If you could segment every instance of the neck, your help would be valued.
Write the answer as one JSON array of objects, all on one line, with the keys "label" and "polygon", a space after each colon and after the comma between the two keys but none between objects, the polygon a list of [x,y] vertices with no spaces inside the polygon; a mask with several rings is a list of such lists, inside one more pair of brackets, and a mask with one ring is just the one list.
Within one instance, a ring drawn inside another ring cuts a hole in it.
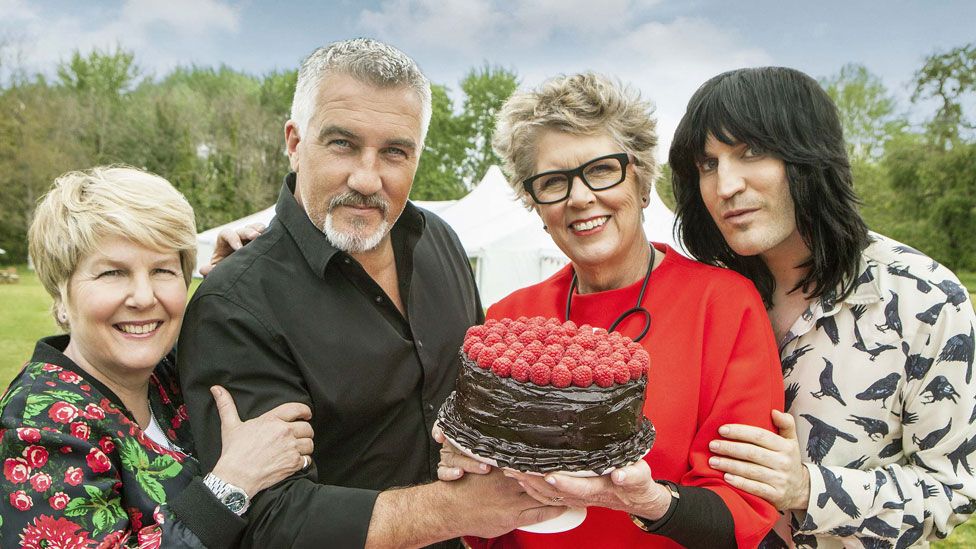
[{"label": "neck", "polygon": [[72,338],[64,352],[65,356],[72,360],[84,371],[103,384],[115,393],[126,407],[134,416],[141,427],[147,428],[149,419],[148,386],[150,377],[152,372],[119,372],[111,368],[94,364],[88,360],[82,348],[74,343],[76,339]]},{"label": "neck", "polygon": [[796,295],[789,293],[810,270],[799,266],[810,258],[811,252],[804,242],[798,232],[794,232],[787,240],[774,248],[762,254],[762,259],[775,280],[776,288],[774,292],[774,296]]},{"label": "neck", "polygon": [[[641,234],[642,239],[630,247],[629,251],[620,255],[619,260],[602,262],[595,265],[578,265],[574,263],[573,267],[577,275],[578,293],[586,294],[626,287],[645,277],[651,254],[650,246]],[[664,254],[656,252],[654,269],[660,263]]]}]

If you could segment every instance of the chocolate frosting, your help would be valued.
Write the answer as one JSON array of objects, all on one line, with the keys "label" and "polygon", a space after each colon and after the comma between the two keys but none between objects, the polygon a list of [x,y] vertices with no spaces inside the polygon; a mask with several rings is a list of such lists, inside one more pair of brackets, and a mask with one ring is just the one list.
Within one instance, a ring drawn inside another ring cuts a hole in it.
[{"label": "chocolate frosting", "polygon": [[462,353],[462,365],[456,387],[440,410],[438,420],[446,436],[480,456],[497,460],[499,466],[533,472],[568,471],[593,471],[599,474],[640,459],[652,446],[655,435],[654,427],[642,413],[647,377],[628,383],[605,388],[599,386],[556,388],[497,377],[489,370],[482,370]]}]

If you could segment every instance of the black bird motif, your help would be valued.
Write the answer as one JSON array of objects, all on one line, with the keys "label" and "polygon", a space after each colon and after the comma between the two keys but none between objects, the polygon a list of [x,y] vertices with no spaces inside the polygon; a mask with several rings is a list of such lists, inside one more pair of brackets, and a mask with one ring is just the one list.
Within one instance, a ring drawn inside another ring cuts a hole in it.
[{"label": "black bird motif", "polygon": [[911,501],[911,498],[906,499],[902,489],[896,475],[893,467],[889,465],[883,468],[888,474],[892,482],[897,494],[900,501],[905,502]]},{"label": "black bird motif", "polygon": [[885,458],[892,457],[896,455],[902,451],[902,438],[896,438],[890,443],[879,451],[879,458]]},{"label": "black bird motif", "polygon": [[818,543],[814,534],[794,534],[792,537],[797,549],[815,549],[818,547]]},{"label": "black bird motif", "polygon": [[916,319],[928,325],[934,326],[937,321],[946,302],[941,302],[932,306],[928,309],[915,315]]},{"label": "black bird motif", "polygon": [[801,414],[811,425],[807,446],[807,454],[815,464],[819,464],[832,448],[835,443],[837,436],[852,443],[857,443],[857,438],[838,429],[809,414]]},{"label": "black bird motif", "polygon": [[901,244],[892,248],[895,253],[901,254],[905,254],[924,255],[919,251],[908,245]]},{"label": "black bird motif", "polygon": [[916,413],[909,411],[906,406],[902,411],[901,416],[901,420],[903,425],[910,425],[916,423],[919,417]]},{"label": "black bird motif", "polygon": [[809,344],[798,347],[788,356],[781,361],[782,370],[784,378],[790,375],[800,357],[801,357],[813,349],[812,345]]},{"label": "black bird motif", "polygon": [[960,396],[945,376],[939,375],[932,380],[923,390],[921,394],[927,398],[923,402],[927,404],[947,399],[951,400],[955,404],[956,398]]},{"label": "black bird motif", "polygon": [[938,269],[940,265],[937,261],[933,260],[932,261],[928,267],[929,272],[933,272]]},{"label": "black bird motif", "polygon": [[969,424],[973,424],[976,420],[976,405],[974,405],[974,407],[968,422]]},{"label": "black bird motif", "polygon": [[965,470],[971,475],[972,471],[968,461],[969,456],[976,450],[976,435],[974,437],[964,440],[959,447],[947,454],[947,457],[953,466],[954,473],[957,472],[958,465],[962,464]]},{"label": "black bird motif", "polygon": [[855,519],[860,517],[860,512],[850,495],[842,487],[843,479],[834,475],[830,469],[823,467],[819,467],[824,480],[825,491],[818,496],[817,505],[819,508],[823,509],[828,501],[833,500],[836,505],[848,516]]},{"label": "black bird motif", "polygon": [[896,544],[895,549],[906,549],[912,546],[920,540],[924,532],[924,521],[919,521],[915,516],[906,514],[903,518],[903,524],[907,524],[911,526],[901,534]]},{"label": "black bird motif", "polygon": [[878,355],[885,351],[896,348],[893,345],[881,344],[871,349],[867,349],[860,331],[858,324],[859,321],[866,311],[865,305],[857,305],[850,308],[855,319],[854,328],[855,342],[853,345],[854,348],[870,355],[870,360],[874,361]]},{"label": "black bird motif", "polygon": [[825,363],[825,367],[819,377],[820,387],[820,391],[816,392],[811,392],[811,395],[819,400],[824,396],[828,396],[833,398],[843,405],[846,406],[838,388],[832,380],[832,376],[833,364],[826,358],[822,357]]},{"label": "black bird motif", "polygon": [[953,512],[956,514],[964,514],[968,515],[976,512],[976,501],[971,500],[966,503],[959,506],[953,508]]},{"label": "black bird motif", "polygon": [[853,422],[863,428],[871,440],[881,439],[889,433],[889,429],[888,424],[884,421],[868,417],[853,415],[853,413],[848,421]]},{"label": "black bird motif", "polygon": [[902,325],[898,309],[898,294],[889,290],[891,295],[891,299],[884,308],[885,324],[876,325],[876,327],[879,331],[884,332],[893,329],[898,335],[900,339],[902,336]]},{"label": "black bird motif", "polygon": [[913,453],[908,456],[908,461],[912,464],[923,469],[929,473],[939,473],[939,471],[927,465],[922,459],[921,454],[917,453]]},{"label": "black bird motif", "polygon": [[952,337],[947,341],[938,358],[937,362],[950,361],[950,362],[959,361],[967,363],[966,380],[967,384],[971,382],[974,357],[974,333],[974,328],[971,327],[969,335],[959,334]]},{"label": "black bird motif", "polygon": [[867,459],[867,455],[863,455],[843,467],[853,469],[859,469],[866,463]]},{"label": "black bird motif", "polygon": [[954,484],[947,484],[943,483],[942,486],[943,490],[946,495],[947,500],[952,501],[954,494],[954,492],[959,490],[963,488],[964,484],[960,483]]},{"label": "black bird motif", "polygon": [[931,291],[931,285],[924,280],[910,273],[907,268],[895,265],[889,265],[887,271],[891,274],[897,276],[914,280],[918,291],[926,294]]},{"label": "black bird motif", "polygon": [[834,536],[841,537],[848,537],[853,535],[858,532],[858,527],[853,525],[845,525],[836,527],[828,531],[828,533]]},{"label": "black bird motif", "polygon": [[865,537],[855,536],[862,544],[865,549],[893,549],[893,544],[889,541],[883,538]]},{"label": "black bird motif", "polygon": [[942,292],[946,294],[948,303],[952,304],[956,309],[958,311],[961,304],[965,302],[968,296],[964,287],[960,283],[947,279],[935,284]]},{"label": "black bird motif", "polygon": [[904,501],[888,501],[883,504],[883,508],[886,509],[900,510],[904,510],[906,503],[911,499]]},{"label": "black bird motif", "polygon": [[902,376],[897,373],[892,373],[875,382],[864,391],[856,395],[857,399],[866,401],[873,400],[881,400],[883,409],[886,409],[886,400],[896,392],[898,384]]},{"label": "black bird motif", "polygon": [[917,435],[913,434],[912,437],[913,442],[918,446],[920,450],[927,450],[932,448],[942,440],[949,432],[951,428],[952,421],[950,417],[949,421],[945,427],[938,429],[919,439]]},{"label": "black bird motif", "polygon": [[872,532],[877,535],[886,538],[893,538],[897,537],[899,530],[876,516],[872,516],[864,519],[859,530]]},{"label": "black bird motif", "polygon": [[756,549],[786,549],[789,547],[786,543],[775,531],[771,530],[759,544]]},{"label": "black bird motif", "polygon": [[938,489],[934,486],[927,483],[922,479],[920,479],[914,484],[922,488],[923,497],[926,499],[937,496]]},{"label": "black bird motif", "polygon": [[910,348],[908,342],[902,341],[901,345],[903,353],[907,356],[904,367],[906,372],[906,381],[917,380],[923,379],[930,369],[935,359],[931,357],[924,357],[920,354],[909,354]]},{"label": "black bird motif", "polygon": [[789,411],[800,389],[799,383],[793,383],[786,387],[785,394],[785,403],[784,410]]},{"label": "black bird motif", "polygon": [[817,329],[823,329],[834,346],[838,345],[840,341],[839,333],[834,315],[820,317],[816,322],[815,325]]},{"label": "black bird motif", "polygon": [[884,473],[879,470],[875,470],[875,483],[874,494],[873,498],[876,500],[880,492],[880,490],[887,482],[887,478]]}]

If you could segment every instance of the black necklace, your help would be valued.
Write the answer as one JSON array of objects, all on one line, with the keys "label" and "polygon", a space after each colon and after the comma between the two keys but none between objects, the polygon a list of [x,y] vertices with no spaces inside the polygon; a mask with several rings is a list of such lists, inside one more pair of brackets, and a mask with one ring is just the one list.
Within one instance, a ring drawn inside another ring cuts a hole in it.
[{"label": "black necklace", "polygon": [[[633,338],[636,343],[645,337],[649,330],[652,318],[650,312],[645,308],[641,306],[649,281],[655,260],[656,252],[654,247],[650,245],[651,255],[647,269],[636,304],[635,306],[623,312],[609,327],[607,331],[612,332],[618,327],[620,323],[632,314],[642,314],[645,319],[645,325],[639,335]],[[570,289],[567,296],[565,312],[565,321],[569,320],[570,316],[572,297],[578,286],[578,281],[577,276],[574,270]]]}]

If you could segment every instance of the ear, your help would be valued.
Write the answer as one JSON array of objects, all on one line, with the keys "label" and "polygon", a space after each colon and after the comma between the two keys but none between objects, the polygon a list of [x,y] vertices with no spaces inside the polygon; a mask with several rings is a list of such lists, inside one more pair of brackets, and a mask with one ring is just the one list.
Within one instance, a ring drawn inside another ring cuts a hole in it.
[{"label": "ear", "polygon": [[292,120],[288,120],[285,124],[284,129],[286,148],[286,152],[289,158],[289,162],[291,170],[297,173],[299,165],[299,154],[298,147],[301,141],[301,138],[297,124]]}]

